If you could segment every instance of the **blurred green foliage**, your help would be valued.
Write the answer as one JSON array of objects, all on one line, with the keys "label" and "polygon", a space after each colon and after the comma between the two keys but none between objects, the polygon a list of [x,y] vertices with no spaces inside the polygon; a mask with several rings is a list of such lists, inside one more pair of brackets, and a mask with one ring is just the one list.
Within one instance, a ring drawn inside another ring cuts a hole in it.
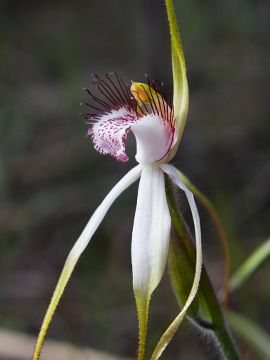
[{"label": "blurred green foliage", "polygon": [[[89,85],[90,74],[116,71],[128,82],[132,80],[142,81],[145,74],[164,81],[169,93],[172,85],[170,62],[169,36],[164,4],[157,0],[121,1],[34,1],[2,0],[0,4],[0,165],[0,321],[0,325],[36,334],[66,255],[92,212],[115,182],[133,165],[134,141],[129,142],[130,163],[123,165],[96,153],[86,135],[87,126],[78,114],[81,110],[79,103],[88,99],[80,89]],[[269,0],[177,1],[176,7],[186,53],[191,100],[187,127],[177,156],[174,161],[213,202],[219,210],[229,232],[233,266],[237,267],[260,241],[269,235],[270,196],[269,181],[270,176],[269,75],[268,17],[270,6]],[[80,262],[50,330],[49,336],[66,339],[79,345],[88,345],[124,355],[133,355],[137,336],[137,323],[131,283],[130,250],[131,230],[136,198],[135,185],[113,207]],[[268,307],[270,295],[268,271],[264,266],[239,293],[232,296],[231,305],[249,316],[268,331],[270,322]],[[155,341],[178,309],[167,283],[165,280],[153,300],[150,323],[151,343]],[[222,256],[212,224],[202,210],[204,252],[206,265],[217,288],[221,287],[222,271]],[[186,359],[206,359],[215,355],[202,345],[199,338],[194,342],[194,331],[187,327],[179,333],[167,352],[167,360],[180,356]],[[247,359],[253,359],[247,347],[243,349]],[[187,207],[181,196],[179,201],[184,211]]]}]

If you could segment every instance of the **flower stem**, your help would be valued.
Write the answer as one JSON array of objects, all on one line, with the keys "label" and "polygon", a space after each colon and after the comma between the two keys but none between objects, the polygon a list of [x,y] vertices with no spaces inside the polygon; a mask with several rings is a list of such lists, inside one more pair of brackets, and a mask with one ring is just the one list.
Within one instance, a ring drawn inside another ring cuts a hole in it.
[{"label": "flower stem", "polygon": [[147,333],[148,318],[149,310],[149,299],[141,296],[135,293],[135,297],[136,301],[137,309],[139,324],[139,341],[138,354],[137,359],[140,360],[144,360],[145,358],[146,343]]},{"label": "flower stem", "polygon": [[223,355],[224,359],[229,360],[240,360],[239,355],[236,349],[236,347],[231,335],[225,325],[219,329],[215,329],[214,332],[215,339],[220,350]]}]

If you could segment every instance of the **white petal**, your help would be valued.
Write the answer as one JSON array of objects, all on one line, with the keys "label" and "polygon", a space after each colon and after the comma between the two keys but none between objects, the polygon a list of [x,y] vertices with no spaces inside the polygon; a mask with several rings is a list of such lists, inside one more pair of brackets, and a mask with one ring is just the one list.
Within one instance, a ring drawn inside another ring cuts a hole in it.
[{"label": "white petal", "polygon": [[160,168],[155,165],[143,166],[139,187],[137,203],[132,236],[132,257],[133,279],[133,284],[135,295],[141,297],[150,298],[151,294],[159,283],[164,272],[168,253],[168,249],[171,221],[166,198],[164,180],[164,175]]},{"label": "white petal", "polygon": [[194,225],[195,230],[196,250],[196,258],[195,271],[193,283],[188,297],[183,307],[180,312],[162,336],[157,345],[152,355],[151,360],[155,360],[159,359],[162,353],[174,335],[182,321],[189,307],[197,293],[199,286],[200,278],[201,274],[202,260],[201,231],[199,214],[195,203],[193,195],[179,178],[177,174],[177,169],[170,165],[166,164],[161,165],[162,170],[169,175],[172,180],[184,191],[188,200],[192,214]]},{"label": "white petal", "polygon": [[138,165],[126,174],[115,186],[106,197],[94,213],[72,249],[66,261],[56,287],[47,311],[44,318],[40,331],[36,345],[33,360],[38,360],[39,358],[43,342],[54,313],[76,264],[80,256],[85,249],[102,220],[112,204],[122,192],[138,179],[141,173],[142,169],[140,165]]},{"label": "white petal", "polygon": [[139,163],[146,164],[152,163],[160,160],[165,157],[169,150],[171,146],[173,139],[173,127],[171,123],[164,120],[160,115],[154,114],[150,114],[144,116],[137,122],[131,125],[131,129],[134,134],[136,138],[137,150],[136,159]]}]

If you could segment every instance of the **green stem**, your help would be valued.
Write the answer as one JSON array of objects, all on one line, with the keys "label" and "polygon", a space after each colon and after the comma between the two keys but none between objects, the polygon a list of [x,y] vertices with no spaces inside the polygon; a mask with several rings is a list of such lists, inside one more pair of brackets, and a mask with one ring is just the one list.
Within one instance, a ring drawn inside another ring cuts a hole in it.
[{"label": "green stem", "polygon": [[218,345],[224,357],[224,359],[231,360],[240,360],[239,355],[236,349],[235,344],[233,340],[231,335],[225,325],[223,328],[217,329],[214,330],[214,335]]},{"label": "green stem", "polygon": [[[240,360],[239,355],[226,323],[224,316],[205,267],[203,266],[202,270],[200,286],[195,300],[199,303],[200,310],[204,317],[202,319],[198,311],[194,314],[196,307],[193,307],[188,313],[189,317],[204,331],[210,331],[215,340],[218,348],[226,360]],[[183,305],[188,294],[183,287],[176,286],[177,280],[177,278],[181,279],[186,276],[184,272],[188,271],[192,274],[194,273],[195,261],[196,256],[195,249],[190,232],[178,209],[172,183],[166,175],[166,191],[170,213],[171,214],[173,231],[169,254],[170,271],[173,285],[178,301]],[[181,252],[181,258],[179,257]]]},{"label": "green stem", "polygon": [[139,325],[139,343],[137,360],[144,360],[145,358],[146,345],[147,331],[148,320],[149,308],[149,299],[145,299],[145,297],[143,297],[137,294],[135,294],[138,315]]}]

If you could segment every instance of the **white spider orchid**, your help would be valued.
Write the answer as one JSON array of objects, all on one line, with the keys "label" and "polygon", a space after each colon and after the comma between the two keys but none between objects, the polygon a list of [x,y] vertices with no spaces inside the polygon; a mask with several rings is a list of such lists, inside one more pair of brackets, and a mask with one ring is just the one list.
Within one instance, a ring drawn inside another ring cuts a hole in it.
[{"label": "white spider orchid", "polygon": [[94,81],[101,94],[101,98],[96,97],[89,89],[85,89],[96,103],[88,106],[95,109],[97,113],[93,114],[84,114],[91,124],[88,133],[92,138],[95,149],[102,154],[109,154],[119,161],[126,162],[128,157],[125,151],[125,143],[128,135],[131,131],[136,138],[137,152],[135,158],[139,164],[127,173],[114,187],[105,198],[94,213],[80,236],[70,251],[43,322],[38,339],[33,359],[37,360],[40,356],[41,346],[55,310],[67,283],[80,256],[87,246],[110,207],[120,194],[136,181],[140,179],[138,191],[137,203],[132,234],[131,254],[132,260],[133,284],[138,314],[140,330],[140,339],[138,359],[144,360],[149,304],[152,293],[158,285],[163,275],[167,259],[171,225],[171,220],[167,202],[165,190],[164,173],[168,175],[176,185],[184,191],[189,203],[194,223],[197,255],[194,279],[190,293],[181,311],[162,337],[153,354],[151,359],[158,359],[180,324],[195,296],[199,285],[202,261],[200,220],[193,196],[180,179],[176,169],[168,163],[174,155],[178,147],[185,125],[188,108],[188,88],[183,51],[171,0],[166,0],[167,9],[171,33],[172,59],[174,83],[173,104],[169,103],[165,95],[158,90],[156,82],[148,80],[148,84],[138,83],[132,83],[130,90],[116,74],[108,74],[105,79],[95,76]]}]

